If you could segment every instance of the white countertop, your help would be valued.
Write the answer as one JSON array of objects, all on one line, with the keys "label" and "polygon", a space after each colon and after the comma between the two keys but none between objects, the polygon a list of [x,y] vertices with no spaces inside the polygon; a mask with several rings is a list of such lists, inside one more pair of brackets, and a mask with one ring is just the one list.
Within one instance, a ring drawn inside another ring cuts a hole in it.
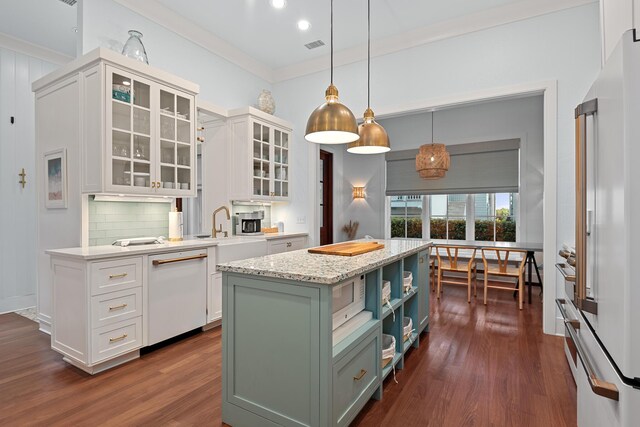
[{"label": "white countertop", "polygon": [[386,246],[382,249],[360,255],[350,257],[318,254],[310,254],[307,249],[226,263],[218,265],[218,270],[251,275],[271,277],[304,282],[309,282],[325,284],[335,284],[352,277],[369,271],[425,249],[431,245],[431,241],[421,240],[405,240],[395,239],[391,240],[375,239],[374,241],[382,243]]},{"label": "white countertop", "polygon": [[219,245],[219,241],[214,239],[189,239],[177,242],[166,242],[162,244],[138,245],[125,247],[108,245],[57,249],[46,250],[45,253],[54,256],[58,256],[86,260],[90,260],[112,258],[123,256],[140,255],[162,253],[183,250],[197,249],[210,247]]},{"label": "white countertop", "polygon": [[185,240],[178,242],[166,242],[162,244],[138,245],[124,247],[109,245],[55,249],[46,250],[45,253],[51,255],[86,260],[92,260],[112,258],[123,256],[152,254],[203,248],[214,246],[240,240],[255,241],[259,241],[299,237],[308,236],[307,232],[285,232],[283,233],[271,233],[262,235],[250,236],[234,236],[227,238],[214,239],[210,238],[197,239],[191,236],[185,236]]},{"label": "white countertop", "polygon": [[266,234],[251,236],[253,235],[234,235],[233,237],[243,238],[258,239],[272,240],[277,239],[291,238],[298,237],[304,237],[309,236],[307,232],[281,232],[277,233],[264,233]]}]

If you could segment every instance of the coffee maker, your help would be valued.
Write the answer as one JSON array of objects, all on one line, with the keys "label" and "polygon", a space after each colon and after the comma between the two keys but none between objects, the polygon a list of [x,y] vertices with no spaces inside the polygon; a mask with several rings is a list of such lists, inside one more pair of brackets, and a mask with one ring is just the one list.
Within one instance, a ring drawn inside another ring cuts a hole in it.
[{"label": "coffee maker", "polygon": [[263,234],[262,229],[262,221],[264,218],[264,211],[252,211],[254,212],[241,213],[237,213],[236,228],[236,235],[259,235]]}]

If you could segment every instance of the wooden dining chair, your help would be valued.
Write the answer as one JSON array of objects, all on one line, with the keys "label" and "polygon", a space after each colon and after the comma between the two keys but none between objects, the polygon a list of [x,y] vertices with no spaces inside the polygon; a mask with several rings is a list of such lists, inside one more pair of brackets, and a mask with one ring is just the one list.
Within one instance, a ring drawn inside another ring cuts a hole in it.
[{"label": "wooden dining chair", "polygon": [[527,252],[523,250],[509,249],[484,248],[481,250],[484,267],[484,304],[487,305],[487,296],[488,288],[513,291],[513,286],[511,283],[503,285],[489,285],[488,276],[508,277],[517,279],[518,283],[517,290],[520,310],[523,309],[524,279],[524,272]]},{"label": "wooden dining chair", "polygon": [[[467,246],[443,245],[438,245],[435,250],[438,262],[437,271],[438,280],[437,297],[439,299],[442,292],[442,284],[447,284],[466,285],[468,292],[468,302],[471,303],[471,285],[473,279],[474,285],[474,296],[477,296],[477,262],[475,258],[476,254],[476,248]],[[461,273],[467,273],[466,281],[454,278],[455,277],[445,278],[444,272]],[[459,259],[462,255],[465,259]]]}]

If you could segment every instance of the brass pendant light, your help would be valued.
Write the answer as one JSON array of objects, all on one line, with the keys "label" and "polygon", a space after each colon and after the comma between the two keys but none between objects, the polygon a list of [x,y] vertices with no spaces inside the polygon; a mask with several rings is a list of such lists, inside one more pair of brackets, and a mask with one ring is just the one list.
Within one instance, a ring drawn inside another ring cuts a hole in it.
[{"label": "brass pendant light", "polygon": [[310,116],[307,123],[305,135],[306,140],[313,143],[326,144],[340,144],[349,143],[355,141],[359,138],[357,122],[354,115],[346,106],[339,102],[337,89],[333,83],[333,0],[331,0],[331,82],[325,93],[326,102],[314,110]]},{"label": "brass pendant light", "polygon": [[419,174],[421,178],[430,180],[443,178],[450,167],[450,156],[446,149],[445,144],[434,143],[434,118],[435,112],[432,112],[432,140],[431,144],[427,144],[420,146],[418,155],[416,157],[416,170]]},{"label": "brass pendant light", "polygon": [[371,43],[370,30],[371,27],[370,0],[368,0],[368,41],[367,96],[367,108],[364,113],[364,118],[363,123],[359,125],[358,130],[361,139],[349,144],[347,151],[356,154],[377,154],[390,151],[389,139],[386,130],[379,124],[375,120],[374,113],[370,106],[370,47]]}]

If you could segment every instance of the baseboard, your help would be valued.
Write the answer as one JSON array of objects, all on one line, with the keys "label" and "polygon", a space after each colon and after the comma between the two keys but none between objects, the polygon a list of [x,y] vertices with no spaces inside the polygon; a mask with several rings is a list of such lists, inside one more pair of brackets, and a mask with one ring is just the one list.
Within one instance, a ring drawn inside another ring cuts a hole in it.
[{"label": "baseboard", "polygon": [[38,314],[37,321],[39,324],[39,329],[40,331],[45,333],[51,335],[51,324],[49,321],[42,319]]},{"label": "baseboard", "polygon": [[35,293],[30,295],[20,296],[0,299],[0,314],[8,313],[36,306],[36,297]]}]

